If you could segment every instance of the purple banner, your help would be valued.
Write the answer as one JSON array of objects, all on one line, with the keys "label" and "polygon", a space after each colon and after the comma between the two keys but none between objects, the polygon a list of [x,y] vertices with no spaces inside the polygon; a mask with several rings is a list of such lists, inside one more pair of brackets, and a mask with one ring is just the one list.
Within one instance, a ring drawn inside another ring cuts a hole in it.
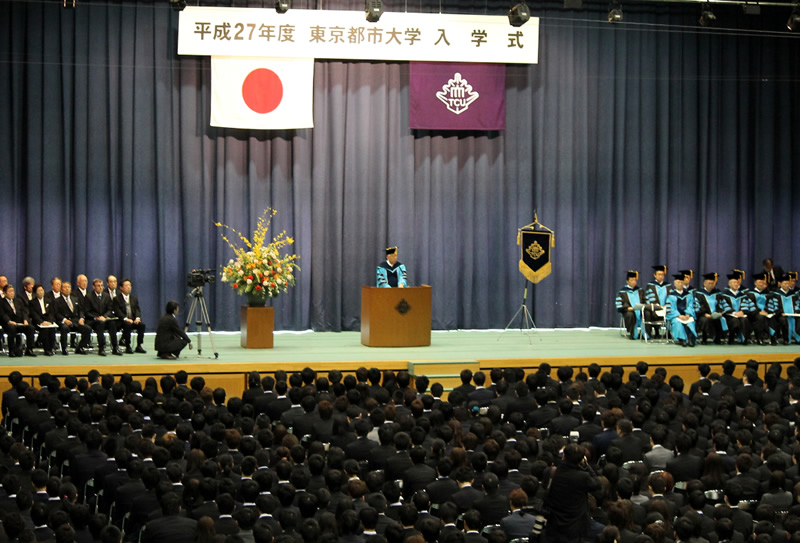
[{"label": "purple banner", "polygon": [[409,124],[411,129],[448,130],[505,130],[505,64],[421,62],[410,62],[409,112]]}]

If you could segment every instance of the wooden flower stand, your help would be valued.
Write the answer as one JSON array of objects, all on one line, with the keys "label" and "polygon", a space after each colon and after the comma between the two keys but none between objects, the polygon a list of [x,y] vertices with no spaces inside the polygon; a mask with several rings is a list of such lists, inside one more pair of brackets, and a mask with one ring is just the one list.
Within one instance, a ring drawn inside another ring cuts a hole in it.
[{"label": "wooden flower stand", "polygon": [[274,314],[274,307],[259,307],[241,306],[240,311],[241,347],[249,349],[264,349],[273,348]]}]

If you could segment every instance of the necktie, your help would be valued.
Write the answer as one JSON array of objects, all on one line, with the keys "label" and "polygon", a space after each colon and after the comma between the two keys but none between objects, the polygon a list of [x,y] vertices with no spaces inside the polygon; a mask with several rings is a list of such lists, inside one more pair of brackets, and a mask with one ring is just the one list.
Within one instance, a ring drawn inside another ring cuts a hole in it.
[{"label": "necktie", "polygon": [[132,313],[129,299],[126,299],[126,309],[127,317],[132,319]]},{"label": "necktie", "polygon": [[14,314],[16,315],[16,311],[15,306],[13,300],[9,298],[8,300]]},{"label": "necktie", "polygon": [[71,299],[71,297],[65,297],[68,306],[70,310],[70,312],[73,312],[73,305]]}]

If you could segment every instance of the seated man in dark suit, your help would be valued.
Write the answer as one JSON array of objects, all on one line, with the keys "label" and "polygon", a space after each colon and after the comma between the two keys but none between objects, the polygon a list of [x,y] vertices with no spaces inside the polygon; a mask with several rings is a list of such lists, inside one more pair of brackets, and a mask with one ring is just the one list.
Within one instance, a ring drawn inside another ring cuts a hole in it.
[{"label": "seated man in dark suit", "polygon": [[622,452],[622,462],[635,461],[643,461],[643,449],[642,442],[636,437],[632,435],[633,426],[630,420],[622,419],[617,424],[617,432],[620,437],[612,442],[611,445],[619,448]]},{"label": "seated man in dark suit", "polygon": [[98,354],[105,357],[105,331],[109,332],[113,354],[121,356],[123,354],[119,351],[117,340],[118,320],[115,315],[110,297],[103,289],[103,283],[101,279],[95,278],[92,282],[93,292],[88,292],[84,300],[84,304],[83,308],[87,324],[95,331],[98,339]]},{"label": "seated man in dark suit", "polygon": [[132,354],[134,351],[131,344],[131,335],[134,330],[137,332],[137,345],[135,351],[137,353],[147,353],[142,344],[146,327],[141,318],[141,311],[137,297],[131,294],[132,286],[130,279],[123,279],[119,288],[119,292],[114,300],[114,305],[115,313],[120,320],[122,332],[122,342],[126,345],[126,354]]},{"label": "seated man in dark suit", "polygon": [[62,354],[66,355],[68,342],[67,340],[69,332],[76,332],[80,334],[81,338],[75,353],[85,355],[89,346],[90,340],[91,328],[84,323],[83,310],[79,303],[77,298],[72,294],[72,287],[71,283],[66,281],[61,283],[61,296],[55,300],[56,316],[56,321],[59,325],[61,333],[60,341]]},{"label": "seated man in dark suit", "polygon": [[22,299],[15,296],[15,290],[12,284],[6,284],[3,288],[4,299],[0,303],[0,323],[7,336],[7,344],[10,357],[22,356],[22,345],[18,334],[24,334],[26,338],[25,356],[35,356],[32,349],[34,344],[34,329],[30,324],[28,320],[28,308],[26,303]]}]

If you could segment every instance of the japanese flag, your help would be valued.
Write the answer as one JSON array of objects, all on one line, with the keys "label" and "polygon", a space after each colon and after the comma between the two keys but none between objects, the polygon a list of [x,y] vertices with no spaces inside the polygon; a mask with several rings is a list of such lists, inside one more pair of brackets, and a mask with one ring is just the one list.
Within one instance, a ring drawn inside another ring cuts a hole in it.
[{"label": "japanese flag", "polygon": [[313,88],[314,58],[303,59],[211,56],[211,118],[209,123],[213,126],[246,129],[290,129],[313,128]]}]

